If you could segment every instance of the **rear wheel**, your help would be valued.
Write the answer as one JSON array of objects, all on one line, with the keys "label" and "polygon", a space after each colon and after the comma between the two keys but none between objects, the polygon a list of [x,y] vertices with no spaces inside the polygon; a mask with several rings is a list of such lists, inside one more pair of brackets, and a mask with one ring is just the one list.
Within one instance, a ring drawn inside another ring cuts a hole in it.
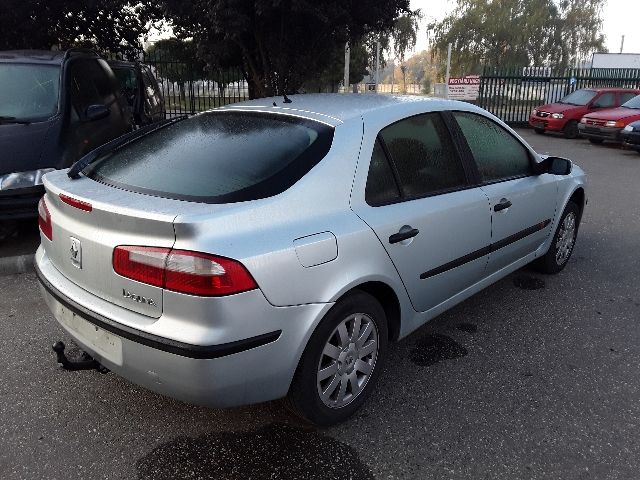
[{"label": "rear wheel", "polygon": [[328,426],[344,421],[360,408],[372,391],[382,369],[386,355],[387,341],[387,325],[384,310],[378,301],[371,295],[357,290],[337,302],[321,322],[312,336],[297,368],[288,397],[289,403],[295,413],[310,422],[320,426]]},{"label": "rear wheel", "polygon": [[541,128],[534,128],[535,133],[539,134],[543,134],[545,133],[545,129]]},{"label": "rear wheel", "polygon": [[602,144],[604,140],[603,139],[593,138],[589,138],[589,142],[591,142],[593,144]]},{"label": "rear wheel", "polygon": [[565,126],[563,130],[564,136],[569,139],[574,139],[578,137],[579,135],[578,122],[575,120],[570,120]]},{"label": "rear wheel", "polygon": [[577,235],[580,212],[578,205],[570,200],[565,208],[555,233],[550,247],[547,253],[534,262],[534,266],[540,271],[544,273],[552,274],[560,272],[566,265],[572,253]]}]

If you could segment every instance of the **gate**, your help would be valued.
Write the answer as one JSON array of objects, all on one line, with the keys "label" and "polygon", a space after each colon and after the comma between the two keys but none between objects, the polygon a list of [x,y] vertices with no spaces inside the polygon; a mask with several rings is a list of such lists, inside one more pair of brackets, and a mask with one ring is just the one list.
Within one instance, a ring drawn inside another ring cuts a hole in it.
[{"label": "gate", "polygon": [[505,69],[486,67],[481,78],[478,105],[487,110],[511,125],[522,125],[527,124],[530,113],[534,108],[543,104],[555,102],[576,89],[606,87],[629,88],[640,88],[640,69],[553,69],[549,67],[525,67]]}]

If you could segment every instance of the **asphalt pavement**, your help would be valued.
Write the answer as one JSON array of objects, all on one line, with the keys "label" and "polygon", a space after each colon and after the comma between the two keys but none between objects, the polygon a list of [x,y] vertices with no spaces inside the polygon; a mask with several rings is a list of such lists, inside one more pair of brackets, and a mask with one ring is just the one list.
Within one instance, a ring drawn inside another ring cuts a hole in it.
[{"label": "asphalt pavement", "polygon": [[353,419],[337,427],[321,430],[303,425],[278,402],[227,410],[214,410],[187,405],[144,390],[111,373],[61,371],[56,364],[49,346],[58,339],[68,341],[41,300],[34,273],[0,276],[0,455],[0,479],[15,479],[449,479],[640,479],[640,239],[640,154],[522,130],[521,134],[541,152],[571,157],[589,173],[589,200],[574,253],[566,269],[556,276],[539,275],[525,267],[444,314],[390,348],[388,366],[373,397]]}]

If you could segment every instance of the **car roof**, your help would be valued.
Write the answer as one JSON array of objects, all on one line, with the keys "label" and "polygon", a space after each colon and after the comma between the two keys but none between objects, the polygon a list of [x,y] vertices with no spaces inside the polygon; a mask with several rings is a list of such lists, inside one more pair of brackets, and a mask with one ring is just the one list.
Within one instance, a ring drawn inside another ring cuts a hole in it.
[{"label": "car roof", "polygon": [[594,91],[599,93],[602,92],[630,92],[628,91],[635,92],[640,92],[640,89],[634,88],[611,87],[595,87],[593,88],[587,87],[582,88],[585,90],[589,90]]},{"label": "car roof", "polygon": [[91,50],[81,49],[72,49],[68,50],[57,51],[45,50],[20,50],[0,51],[0,63],[28,63],[41,64],[60,65],[70,55],[83,55],[93,57],[99,57],[99,55]]},{"label": "car roof", "polygon": [[328,123],[341,123],[357,117],[362,117],[383,111],[414,111],[419,104],[424,105],[424,111],[448,109],[482,111],[477,107],[465,102],[454,101],[431,97],[408,95],[394,95],[370,93],[358,94],[300,94],[288,96],[292,103],[284,103],[284,97],[280,96],[253,100],[236,103],[223,108],[227,110],[254,109],[262,111],[270,111],[274,113],[287,113],[311,118],[324,117]]}]

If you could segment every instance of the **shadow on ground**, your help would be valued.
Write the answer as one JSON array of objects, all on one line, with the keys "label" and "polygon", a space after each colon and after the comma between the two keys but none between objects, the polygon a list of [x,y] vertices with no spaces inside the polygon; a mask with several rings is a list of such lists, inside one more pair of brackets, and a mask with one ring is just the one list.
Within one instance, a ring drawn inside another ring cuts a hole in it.
[{"label": "shadow on ground", "polygon": [[365,480],[374,478],[367,466],[362,463],[353,448],[314,430],[275,423],[263,427],[256,431],[208,433],[195,438],[179,437],[158,447],[135,463],[140,480],[211,479],[240,480],[255,479],[303,480],[310,479],[334,480],[351,479]]}]

